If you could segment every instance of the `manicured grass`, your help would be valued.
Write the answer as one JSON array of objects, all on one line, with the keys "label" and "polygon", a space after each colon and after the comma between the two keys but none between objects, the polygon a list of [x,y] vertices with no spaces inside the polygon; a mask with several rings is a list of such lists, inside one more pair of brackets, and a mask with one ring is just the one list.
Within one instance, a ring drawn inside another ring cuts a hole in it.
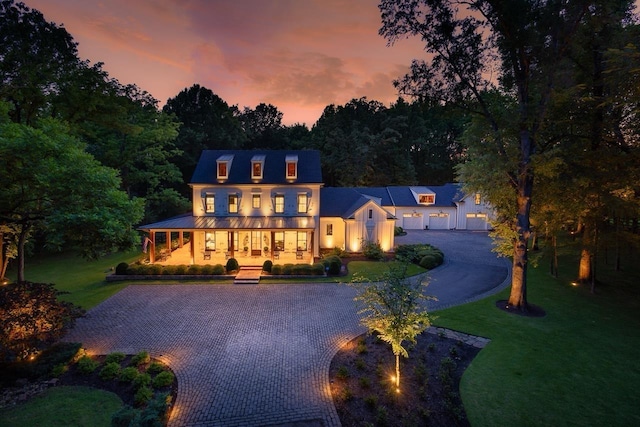
[{"label": "manicured grass", "polygon": [[87,387],[54,387],[25,403],[13,408],[0,410],[0,425],[18,427],[65,427],[70,426],[85,427],[109,427],[111,423],[111,417],[123,404],[122,400],[114,393]]},{"label": "manicured grass", "polygon": [[475,426],[499,426],[602,425],[623,426],[640,425],[639,398],[640,370],[637,363],[640,345],[640,326],[638,286],[640,276],[638,267],[621,274],[599,267],[599,276],[605,284],[599,284],[595,296],[584,286],[571,286],[571,280],[577,265],[574,259],[564,259],[564,276],[557,280],[547,274],[547,266],[531,270],[528,280],[528,301],[543,308],[547,314],[544,318],[523,317],[505,313],[495,307],[495,301],[508,298],[509,289],[496,296],[474,303],[439,311],[435,324],[489,338],[491,342],[476,358],[463,376],[461,394],[471,424]]},{"label": "manicured grass", "polygon": [[[25,279],[32,282],[54,283],[59,291],[70,292],[61,296],[62,299],[69,301],[86,309],[90,309],[128,285],[124,282],[106,282],[105,278],[119,262],[132,262],[139,259],[141,253],[137,250],[131,252],[117,253],[95,261],[88,261],[69,253],[62,253],[39,258],[31,258],[27,260],[25,271]],[[15,271],[10,271],[8,276],[13,280],[17,279]]]},{"label": "manicured grass", "polygon": [[[366,278],[374,281],[378,279],[385,273],[389,272],[389,269],[399,265],[399,263],[394,261],[387,262],[365,261],[351,261],[348,265],[348,275],[340,278],[334,281],[348,282],[352,280],[355,276],[366,277]],[[428,271],[419,266],[414,264],[409,264],[407,270],[407,276],[413,276]]]}]

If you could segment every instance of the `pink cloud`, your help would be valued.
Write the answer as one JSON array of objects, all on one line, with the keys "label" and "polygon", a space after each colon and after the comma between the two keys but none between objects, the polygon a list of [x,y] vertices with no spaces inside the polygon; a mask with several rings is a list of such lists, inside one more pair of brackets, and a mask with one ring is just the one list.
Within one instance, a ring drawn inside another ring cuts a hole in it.
[{"label": "pink cloud", "polygon": [[28,5],[42,11],[47,19],[63,23],[79,44],[79,51],[82,57],[105,63],[105,70],[124,83],[135,83],[163,102],[195,83],[208,87],[231,105],[254,107],[261,102],[271,103],[284,113],[284,123],[305,122],[312,126],[327,104],[341,104],[364,95],[388,104],[398,98],[392,83],[408,66],[412,58],[422,56],[420,41],[399,43],[395,48],[387,48],[384,41],[378,34],[380,19],[376,2],[369,0],[285,0],[277,1],[249,0],[218,1],[198,0],[27,0]]}]

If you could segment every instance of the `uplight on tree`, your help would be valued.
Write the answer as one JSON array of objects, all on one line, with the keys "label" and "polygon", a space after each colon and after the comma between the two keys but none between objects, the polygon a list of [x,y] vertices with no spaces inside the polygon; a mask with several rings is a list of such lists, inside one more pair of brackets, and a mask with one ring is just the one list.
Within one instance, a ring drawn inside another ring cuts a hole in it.
[{"label": "uplight on tree", "polygon": [[358,313],[362,315],[361,322],[371,332],[376,333],[381,340],[391,345],[395,360],[395,369],[396,373],[392,380],[395,384],[396,392],[400,391],[400,355],[408,358],[408,352],[403,345],[404,341],[415,343],[416,337],[429,327],[431,323],[424,303],[433,297],[426,296],[423,291],[427,284],[423,275],[413,279],[406,277],[406,264],[404,267],[392,269],[383,276],[379,282],[370,282],[360,281],[354,284],[360,291],[354,300],[363,306]]}]

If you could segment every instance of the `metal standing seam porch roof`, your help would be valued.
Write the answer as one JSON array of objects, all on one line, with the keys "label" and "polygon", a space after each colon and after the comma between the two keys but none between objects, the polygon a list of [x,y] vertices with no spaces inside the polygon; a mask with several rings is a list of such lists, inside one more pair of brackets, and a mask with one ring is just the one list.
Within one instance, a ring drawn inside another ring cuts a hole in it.
[{"label": "metal standing seam porch roof", "polygon": [[191,213],[178,216],[154,223],[140,226],[138,229],[143,230],[195,230],[216,229],[239,230],[272,229],[315,229],[316,223],[314,217],[310,216],[299,217],[301,216],[289,217],[282,216],[274,217],[258,217],[254,216],[240,217],[233,216],[223,217],[194,216]]}]

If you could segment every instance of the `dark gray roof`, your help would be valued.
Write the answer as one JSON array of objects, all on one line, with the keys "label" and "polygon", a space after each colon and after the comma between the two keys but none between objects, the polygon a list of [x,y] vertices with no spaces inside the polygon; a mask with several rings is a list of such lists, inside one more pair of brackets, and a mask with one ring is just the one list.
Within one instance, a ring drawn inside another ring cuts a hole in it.
[{"label": "dark gray roof", "polygon": [[[355,212],[374,198],[380,199],[384,197],[388,199],[388,195],[386,196],[381,192],[372,191],[373,194],[364,194],[360,192],[360,188],[334,187],[325,187],[320,189],[320,217],[333,217],[352,218]],[[394,218],[391,214],[387,214],[389,219]],[[384,188],[378,188],[378,190],[384,190]],[[377,199],[375,204],[379,204]]]},{"label": "dark gray roof", "polygon": [[425,206],[416,202],[412,189],[422,189],[435,193],[435,203],[429,206],[440,207],[455,207],[455,203],[464,197],[459,183],[449,183],[441,186],[416,187],[404,186],[380,187],[327,187],[321,188],[320,197],[320,217],[339,217],[348,218],[371,198],[379,199],[382,206],[406,207],[419,206]]},{"label": "dark gray roof", "polygon": [[320,217],[344,217],[347,213],[356,210],[370,200],[352,188],[340,187],[323,187],[320,191]]},{"label": "dark gray roof", "polygon": [[[218,184],[217,175],[217,159],[223,156],[234,156],[228,174],[228,179],[223,182],[227,184],[257,184],[251,177],[251,159],[257,156],[264,156],[263,179],[258,182],[268,184],[313,183],[322,184],[322,178],[320,156],[319,152],[315,150],[204,150],[202,153],[191,180],[191,184]],[[293,182],[286,179],[285,172],[285,157],[294,155],[298,157],[297,179]]]},{"label": "dark gray roof", "polygon": [[155,223],[143,225],[137,228],[143,230],[185,230],[208,229],[230,229],[234,230],[255,229],[314,229],[316,224],[314,217],[309,216],[302,217],[298,216],[292,217],[226,217],[194,216],[190,213],[188,213]]}]

